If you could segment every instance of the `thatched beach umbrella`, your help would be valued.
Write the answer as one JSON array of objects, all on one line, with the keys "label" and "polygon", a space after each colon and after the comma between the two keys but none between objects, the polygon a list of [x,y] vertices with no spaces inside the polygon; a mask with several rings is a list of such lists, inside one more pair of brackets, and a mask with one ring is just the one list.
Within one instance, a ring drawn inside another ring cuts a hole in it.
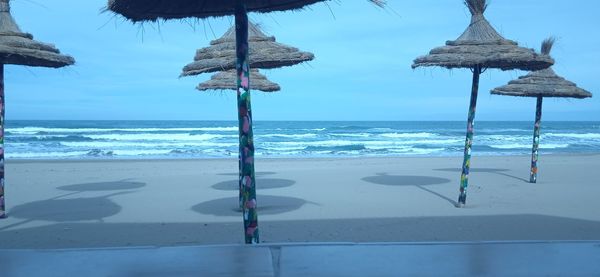
[{"label": "thatched beach umbrella", "polygon": [[[247,12],[262,12],[262,13],[300,9],[306,6],[327,0],[206,0],[202,1],[196,0],[108,0],[108,9],[125,17],[134,22],[189,18],[188,17],[202,18],[235,15],[236,58],[238,107],[238,112],[240,143],[239,163],[240,173],[239,182],[243,197],[242,211],[244,220],[245,238],[246,243],[259,243],[258,223],[256,209],[255,177],[254,168],[254,149],[252,125],[252,117],[250,95],[250,68],[248,34],[248,21]],[[368,0],[380,6],[384,4],[384,0]]]},{"label": "thatched beach umbrella", "polygon": [[[289,66],[309,61],[314,59],[314,54],[300,51],[296,48],[279,43],[277,43],[275,37],[266,36],[257,25],[249,21],[248,26],[249,58],[250,68],[276,68]],[[184,67],[181,76],[188,76],[220,70],[235,70],[236,52],[235,37],[236,31],[234,25],[220,38],[211,42],[210,46],[197,50],[194,61]],[[243,191],[241,188],[239,198],[240,206],[244,206]],[[250,74],[251,86],[256,81],[252,75],[252,70]]]},{"label": "thatched beach umbrella", "polygon": [[4,135],[5,113],[4,80],[4,65],[8,64],[57,68],[74,64],[74,60],[72,57],[60,54],[59,50],[52,45],[33,40],[33,35],[22,32],[14,20],[10,13],[10,7],[9,0],[0,0],[0,218],[5,217],[4,175]]},{"label": "thatched beach umbrella", "polygon": [[495,68],[503,70],[519,69],[524,70],[537,70],[546,68],[553,64],[553,60],[545,55],[538,55],[531,49],[521,47],[515,42],[504,38],[494,30],[483,14],[487,7],[487,0],[464,0],[465,3],[472,15],[471,23],[458,39],[451,41],[447,41],[445,46],[434,48],[428,55],[417,58],[412,66],[414,68],[424,66],[441,66],[449,69],[458,68],[470,68],[473,73],[473,79],[465,145],[458,206],[464,206],[466,202],[466,191],[468,182],[473,134],[473,128],[480,74],[487,68]]},{"label": "thatched beach umbrella", "polygon": [[[276,42],[275,37],[265,35],[260,28],[251,22],[249,22],[248,27],[249,55],[249,64],[250,68],[270,69],[294,65],[313,60],[314,56],[312,53],[300,51],[299,49]],[[236,59],[236,33],[235,26],[232,26],[221,38],[211,41],[210,46],[203,48],[197,50],[194,61],[184,67],[181,76],[187,76],[198,75],[204,73],[235,69]]]},{"label": "thatched beach umbrella", "polygon": [[[237,79],[236,70],[232,70],[224,71],[213,75],[210,80],[200,83],[196,88],[201,91],[214,90],[237,90],[237,86],[236,83]],[[258,69],[250,69],[250,78],[252,81],[250,85],[250,90],[257,90],[265,92],[275,92],[280,90],[280,86],[276,83],[269,81],[267,77],[260,73]]]},{"label": "thatched beach umbrella", "polygon": [[[534,130],[530,176],[530,183],[536,183],[538,168],[537,166],[541,119],[542,113],[542,101],[544,97],[580,98],[580,99],[592,97],[591,93],[576,86],[576,84],[565,79],[557,75],[551,68],[541,70],[533,71],[510,82],[506,85],[496,88],[491,91],[492,94],[514,96],[529,97],[533,97],[537,98],[536,113],[534,126]],[[554,38],[548,38],[542,43],[541,54],[549,56],[554,42]]]}]

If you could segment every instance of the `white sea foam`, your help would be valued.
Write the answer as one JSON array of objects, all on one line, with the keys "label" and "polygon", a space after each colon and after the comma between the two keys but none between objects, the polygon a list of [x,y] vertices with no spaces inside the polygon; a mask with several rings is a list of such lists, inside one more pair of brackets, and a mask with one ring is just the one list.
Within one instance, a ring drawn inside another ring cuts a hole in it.
[{"label": "white sea foam", "polygon": [[156,149],[131,149],[129,150],[113,150],[114,155],[123,156],[143,156],[160,155],[164,155],[172,153],[172,149],[166,149],[162,150]]},{"label": "white sea foam", "polygon": [[223,138],[237,138],[237,135],[227,135],[205,134],[194,135],[188,134],[172,134],[150,133],[140,133],[136,134],[106,134],[88,135],[84,136],[97,140],[106,140],[129,141],[203,141],[216,139]]},{"label": "white sea foam", "polygon": [[85,156],[89,151],[73,151],[71,152],[8,152],[4,154],[8,158],[18,158],[22,159],[33,158],[61,158],[76,157]]},{"label": "white sea foam", "polygon": [[8,128],[5,131],[15,134],[20,134],[27,135],[36,134],[41,132],[48,133],[88,133],[111,132],[181,132],[208,131],[216,131],[223,132],[238,131],[238,127],[234,126],[232,127],[211,127],[189,128],[58,128],[36,127]]},{"label": "white sea foam", "polygon": [[494,145],[489,145],[490,147],[498,149],[524,149],[531,148],[531,145],[522,144],[518,144],[514,143],[516,144],[512,144]]},{"label": "white sea foam", "polygon": [[296,151],[305,149],[306,148],[302,146],[300,147],[282,147],[264,146],[261,148],[269,152],[281,152],[292,151]]},{"label": "white sea foam", "polygon": [[464,139],[446,138],[442,138],[438,139],[433,139],[413,140],[391,141],[381,141],[384,143],[388,143],[394,145],[417,145],[415,144],[424,145],[453,145],[460,144],[464,142]]},{"label": "white sea foam", "polygon": [[328,135],[331,135],[329,136],[344,137],[359,137],[364,138],[369,137],[372,135],[368,133],[333,133]]},{"label": "white sea foam", "polygon": [[554,137],[565,137],[569,138],[588,139],[600,139],[600,133],[548,133],[543,136]]},{"label": "white sea foam", "polygon": [[483,135],[479,135],[475,134],[475,140],[482,141],[490,140],[493,141],[514,141],[531,140],[531,135]]},{"label": "white sea foam", "polygon": [[431,154],[436,152],[440,152],[446,150],[443,148],[433,148],[429,149],[419,148],[408,147],[405,147],[401,148],[389,148],[388,151],[392,153],[401,154],[409,154],[422,155]]},{"label": "white sea foam", "polygon": [[446,139],[442,139],[436,140],[432,139],[418,140],[399,140],[401,141],[393,140],[328,140],[308,141],[288,142],[290,141],[274,142],[269,143],[268,145],[280,147],[306,147],[310,146],[317,147],[332,147],[336,146],[359,145],[364,145],[370,147],[378,147],[382,148],[400,146],[407,146],[419,144],[420,145],[459,145],[464,141],[461,139],[448,138]]},{"label": "white sea foam", "polygon": [[196,128],[197,130],[202,131],[222,131],[235,132],[239,131],[239,127],[237,126],[234,126],[230,127],[210,127]]},{"label": "white sea foam", "polygon": [[418,133],[385,133],[378,135],[380,136],[388,138],[426,138],[438,136],[436,134],[425,132],[420,132]]},{"label": "white sea foam", "polygon": [[388,128],[372,128],[368,129],[369,131],[380,132],[389,132],[394,131],[394,129]]},{"label": "white sea foam", "polygon": [[569,146],[569,144],[547,144],[541,143],[539,146],[540,149],[553,149],[568,148]]},{"label": "white sea foam", "polygon": [[355,144],[359,144],[361,143],[357,141],[343,140],[323,140],[319,141],[315,141],[291,142],[286,141],[277,143],[284,146],[295,146],[299,147],[301,146],[305,147],[310,146],[318,147],[322,146],[326,147],[339,146],[351,145]]},{"label": "white sea foam", "polygon": [[[498,149],[529,149],[533,146],[530,144],[504,144],[502,145],[489,145],[490,147]],[[543,143],[539,145],[539,148],[544,149],[553,149],[566,148],[570,145],[568,144],[543,144]]]},{"label": "white sea foam", "polygon": [[197,147],[231,147],[239,145],[237,142],[212,142],[208,141],[202,142],[185,141],[181,142],[140,142],[118,141],[83,141],[81,142],[60,142],[60,144],[67,147],[80,148],[93,149],[97,148],[102,149],[110,149],[130,147],[141,148],[147,148],[145,149],[154,148],[174,148]]},{"label": "white sea foam", "polygon": [[309,133],[307,134],[272,134],[258,135],[254,135],[258,138],[265,137],[272,138],[276,137],[287,138],[295,139],[306,138],[314,138],[318,136],[317,134]]},{"label": "white sea foam", "polygon": [[494,133],[509,132],[526,132],[533,131],[533,127],[532,125],[531,129],[526,129],[508,128],[490,129],[476,129],[475,132],[490,132]]},{"label": "white sea foam", "polygon": [[445,148],[433,148],[429,149],[417,148],[413,148],[412,151],[412,153],[422,155],[430,154],[438,152],[441,152],[445,150]]}]

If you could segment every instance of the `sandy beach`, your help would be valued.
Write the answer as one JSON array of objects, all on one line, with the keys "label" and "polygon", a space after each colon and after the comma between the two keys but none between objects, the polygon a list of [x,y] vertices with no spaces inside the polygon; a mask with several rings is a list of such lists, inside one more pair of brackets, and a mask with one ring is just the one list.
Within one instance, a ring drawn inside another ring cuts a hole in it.
[{"label": "sandy beach", "polygon": [[[474,157],[466,208],[454,208],[458,192],[461,157],[348,158],[340,159],[261,159],[256,161],[260,231],[260,242],[372,242],[451,241],[542,240],[600,240],[599,185],[600,154],[576,155],[541,155],[538,184],[528,184],[530,156],[506,156]],[[197,245],[243,243],[241,216],[237,210],[237,161],[233,159],[199,159],[190,160],[8,160],[6,190],[8,218],[0,221],[0,248],[58,248]]]}]

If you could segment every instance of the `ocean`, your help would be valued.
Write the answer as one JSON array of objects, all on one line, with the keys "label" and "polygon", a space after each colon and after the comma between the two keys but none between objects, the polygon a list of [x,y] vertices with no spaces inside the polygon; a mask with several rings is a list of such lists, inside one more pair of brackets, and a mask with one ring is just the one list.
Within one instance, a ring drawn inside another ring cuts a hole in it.
[{"label": "ocean", "polygon": [[[9,159],[79,159],[192,158],[214,158],[237,157],[237,122],[231,121],[44,121],[14,120],[7,122],[5,133],[5,156]],[[462,156],[467,122],[458,121],[390,122],[376,121],[372,122],[296,121],[256,121],[254,127],[256,155],[263,157],[367,157],[390,156]],[[476,122],[473,155],[511,155],[530,154],[532,142],[533,122],[502,122],[483,121]],[[600,122],[542,122],[540,154],[561,153],[600,153]]]}]

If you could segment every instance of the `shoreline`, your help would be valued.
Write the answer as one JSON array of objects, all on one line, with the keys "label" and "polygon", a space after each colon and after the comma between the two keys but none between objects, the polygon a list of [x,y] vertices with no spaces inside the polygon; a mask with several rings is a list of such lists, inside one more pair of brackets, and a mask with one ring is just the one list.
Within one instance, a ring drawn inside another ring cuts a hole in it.
[{"label": "shoreline", "polygon": [[[203,157],[191,158],[189,157],[175,158],[170,157],[166,158],[159,157],[153,158],[133,158],[129,157],[109,158],[96,158],[92,157],[88,158],[83,157],[71,158],[7,158],[4,163],[11,164],[42,163],[47,162],[53,163],[58,162],[72,163],[89,162],[138,162],[150,162],[154,161],[158,162],[163,161],[169,162],[184,161],[188,162],[197,161],[228,161],[239,159],[233,156],[228,158],[224,157]],[[463,154],[461,153],[456,155],[440,156],[413,155],[393,156],[343,156],[321,157],[308,157],[304,156],[294,157],[268,156],[257,156],[256,159],[266,161],[272,160],[287,161],[310,160],[320,161],[323,160],[352,160],[375,159],[447,159],[462,158]],[[553,153],[540,153],[539,157],[550,156],[564,156],[568,157],[577,156],[600,156],[600,151],[598,152],[575,152]],[[492,158],[495,157],[531,157],[531,154],[514,154],[490,155],[477,155],[475,152],[472,157]]]}]

